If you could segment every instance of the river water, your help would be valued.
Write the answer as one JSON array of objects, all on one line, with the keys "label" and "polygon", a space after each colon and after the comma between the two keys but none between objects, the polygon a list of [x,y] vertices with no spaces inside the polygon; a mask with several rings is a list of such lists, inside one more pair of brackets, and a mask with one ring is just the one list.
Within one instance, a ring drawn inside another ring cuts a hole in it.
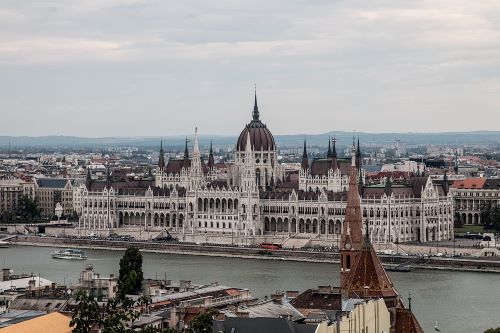
[{"label": "river water", "polygon": [[[405,300],[410,292],[412,296],[412,309],[426,332],[433,332],[436,321],[442,332],[476,332],[483,333],[487,328],[500,326],[500,274],[415,270],[410,273],[389,272],[398,290]],[[339,285],[339,267],[335,264],[307,263],[284,261],[229,258],[201,256],[144,253],[143,269],[145,278],[165,278],[175,281],[182,279],[190,280],[198,284],[218,281],[224,285],[250,289],[255,296],[265,296],[277,290],[303,290],[320,285]],[[72,261],[52,259],[51,254],[56,248],[14,246],[0,249],[0,262],[6,267],[13,268],[16,273],[34,273],[60,284],[64,283],[68,284],[77,282],[81,271],[91,262],[96,272],[107,275],[111,273],[118,274],[119,262],[123,252],[99,250],[87,250],[88,261]]]}]

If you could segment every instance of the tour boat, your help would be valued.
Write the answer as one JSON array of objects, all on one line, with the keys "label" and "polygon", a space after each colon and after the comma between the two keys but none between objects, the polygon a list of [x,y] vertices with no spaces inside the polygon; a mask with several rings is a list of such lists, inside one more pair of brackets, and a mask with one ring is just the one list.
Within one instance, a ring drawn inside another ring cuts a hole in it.
[{"label": "tour boat", "polygon": [[53,255],[52,253],[52,258],[58,259],[79,260],[83,260],[87,259],[87,256],[84,251],[76,249],[64,249],[66,250],[62,250],[56,251]]}]

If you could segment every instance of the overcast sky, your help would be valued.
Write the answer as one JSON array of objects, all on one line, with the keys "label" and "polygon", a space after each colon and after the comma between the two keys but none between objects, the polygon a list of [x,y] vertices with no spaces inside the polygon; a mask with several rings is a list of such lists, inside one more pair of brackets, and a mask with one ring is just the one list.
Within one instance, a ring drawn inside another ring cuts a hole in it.
[{"label": "overcast sky", "polygon": [[192,133],[196,125],[202,134],[238,134],[251,117],[254,83],[256,83],[262,119],[275,134],[318,133],[333,130],[378,132],[500,130],[500,0],[432,0],[424,1],[402,0],[301,0],[213,0],[201,1],[179,0],[62,0],[58,1],[2,0],[0,4],[0,135],[154,136]]}]

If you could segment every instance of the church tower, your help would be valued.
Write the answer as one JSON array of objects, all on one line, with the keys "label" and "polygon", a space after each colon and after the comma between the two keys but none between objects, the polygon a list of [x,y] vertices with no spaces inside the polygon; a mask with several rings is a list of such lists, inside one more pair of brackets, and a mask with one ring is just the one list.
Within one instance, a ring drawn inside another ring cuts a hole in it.
[{"label": "church tower", "polygon": [[390,314],[391,329],[389,333],[424,333],[410,309],[405,308],[393,283],[384,268],[370,241],[368,224],[364,238],[362,234],[362,217],[358,187],[358,167],[356,159],[359,155],[354,143],[351,152],[352,156],[349,189],[347,195],[346,213],[340,247],[341,290],[343,298],[350,298],[373,299],[383,298]]},{"label": "church tower", "polygon": [[347,195],[346,213],[340,245],[341,286],[343,286],[346,282],[346,278],[348,275],[358,256],[363,244],[362,227],[362,216],[360,204],[360,198],[357,183],[358,179],[357,174],[356,159],[356,148],[353,143],[351,151],[352,158],[350,175],[349,188]]}]

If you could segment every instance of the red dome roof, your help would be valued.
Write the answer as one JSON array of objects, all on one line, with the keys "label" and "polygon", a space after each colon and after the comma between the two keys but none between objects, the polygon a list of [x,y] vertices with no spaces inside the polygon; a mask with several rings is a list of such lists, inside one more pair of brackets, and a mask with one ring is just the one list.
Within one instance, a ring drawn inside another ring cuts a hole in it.
[{"label": "red dome roof", "polygon": [[273,136],[264,124],[260,123],[263,127],[251,127],[252,123],[250,123],[244,128],[239,137],[237,143],[236,149],[241,152],[245,151],[247,140],[247,136],[250,132],[250,141],[252,145],[252,149],[255,151],[275,151],[275,142]]},{"label": "red dome roof", "polygon": [[255,100],[254,104],[253,117],[252,121],[244,128],[239,137],[237,143],[236,150],[241,152],[245,151],[247,140],[247,136],[249,132],[250,135],[250,141],[252,145],[252,149],[255,151],[274,151],[276,146],[273,136],[265,124],[262,123],[259,118],[259,112],[257,104],[257,98],[255,94]]}]

